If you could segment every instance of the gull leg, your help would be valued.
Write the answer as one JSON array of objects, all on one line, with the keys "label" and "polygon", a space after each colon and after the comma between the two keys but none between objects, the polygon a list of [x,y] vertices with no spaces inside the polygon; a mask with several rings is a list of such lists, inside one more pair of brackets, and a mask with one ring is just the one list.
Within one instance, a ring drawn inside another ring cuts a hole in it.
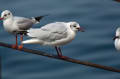
[{"label": "gull leg", "polygon": [[16,37],[16,44],[12,45],[12,48],[16,49],[18,46],[18,42],[17,38],[18,40],[17,33],[15,37]]},{"label": "gull leg", "polygon": [[55,46],[55,48],[59,57],[64,59],[68,57],[62,55],[62,52],[60,47]]},{"label": "gull leg", "polygon": [[59,51],[59,47],[55,46],[56,52],[57,50],[57,54],[60,58],[62,55],[62,54],[60,50]]},{"label": "gull leg", "polygon": [[18,47],[18,48],[20,51],[23,47],[22,40],[23,42],[23,35],[20,35],[21,46],[20,44]]}]

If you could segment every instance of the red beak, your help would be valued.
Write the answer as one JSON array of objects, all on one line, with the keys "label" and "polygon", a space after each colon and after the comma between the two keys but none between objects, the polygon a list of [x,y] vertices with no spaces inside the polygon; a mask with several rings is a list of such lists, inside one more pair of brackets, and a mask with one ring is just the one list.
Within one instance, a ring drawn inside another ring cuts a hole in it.
[{"label": "red beak", "polygon": [[78,31],[85,32],[83,28],[79,27],[81,28],[78,28]]},{"label": "red beak", "polygon": [[0,20],[2,20],[4,19],[0,17]]}]

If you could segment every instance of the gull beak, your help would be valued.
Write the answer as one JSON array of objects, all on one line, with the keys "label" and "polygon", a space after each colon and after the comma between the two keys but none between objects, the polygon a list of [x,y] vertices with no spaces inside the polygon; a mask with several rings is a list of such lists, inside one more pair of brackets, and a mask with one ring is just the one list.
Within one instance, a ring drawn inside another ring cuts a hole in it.
[{"label": "gull beak", "polygon": [[4,19],[0,17],[0,20],[2,20]]},{"label": "gull beak", "polygon": [[78,31],[83,32],[85,32],[83,28],[81,27],[76,29],[78,29]]},{"label": "gull beak", "polygon": [[115,36],[114,38],[113,36],[113,40],[117,39],[118,37],[119,39],[119,36]]}]

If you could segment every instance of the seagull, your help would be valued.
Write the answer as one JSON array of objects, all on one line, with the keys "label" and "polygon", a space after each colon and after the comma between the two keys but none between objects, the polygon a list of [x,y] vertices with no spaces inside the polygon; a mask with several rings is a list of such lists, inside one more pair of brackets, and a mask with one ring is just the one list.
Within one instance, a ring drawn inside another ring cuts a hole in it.
[{"label": "seagull", "polygon": [[115,37],[113,38],[115,47],[119,52],[120,50],[120,27],[118,28],[117,28]]},{"label": "seagull", "polygon": [[77,32],[79,31],[84,32],[84,31],[77,22],[71,21],[73,22],[58,22],[50,23],[40,28],[32,28],[26,31],[26,34],[29,38],[30,36],[30,39],[23,41],[22,44],[39,44],[44,46],[45,45],[55,47],[55,48],[57,52],[58,57],[64,58],[66,57],[62,55],[62,52],[60,46],[62,46],[72,41],[75,37]]},{"label": "seagull", "polygon": [[1,14],[0,20],[3,20],[3,25],[5,30],[10,33],[15,35],[16,39],[16,44],[11,46],[14,48],[17,48],[17,46],[19,50],[20,49],[23,47],[22,43],[20,43],[22,44],[18,46],[18,42],[17,41],[18,36],[16,35],[20,34],[20,38],[21,42],[22,42],[23,38],[23,34],[19,33],[19,31],[26,30],[32,27],[34,23],[35,24],[36,24],[40,22],[40,21],[44,16],[35,17],[29,18],[14,16],[13,16],[12,12],[8,10],[4,10]]}]

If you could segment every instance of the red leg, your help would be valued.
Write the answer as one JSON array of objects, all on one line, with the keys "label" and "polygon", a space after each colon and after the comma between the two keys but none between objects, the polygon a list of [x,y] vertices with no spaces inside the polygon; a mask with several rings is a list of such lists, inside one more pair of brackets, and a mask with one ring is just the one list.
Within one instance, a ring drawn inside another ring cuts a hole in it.
[{"label": "red leg", "polygon": [[23,42],[23,35],[20,35],[21,46],[20,44],[18,47],[18,48],[20,51],[23,47],[22,40]]},{"label": "red leg", "polygon": [[59,57],[63,55],[62,54],[59,50],[58,47],[55,46],[55,48],[57,52],[57,54]]},{"label": "red leg", "polygon": [[62,55],[62,51],[61,51],[60,47],[55,46],[55,48],[59,57],[64,59],[68,57]]},{"label": "red leg", "polygon": [[17,34],[16,35],[16,44],[11,46],[13,47],[12,48],[16,49],[18,46]]}]

